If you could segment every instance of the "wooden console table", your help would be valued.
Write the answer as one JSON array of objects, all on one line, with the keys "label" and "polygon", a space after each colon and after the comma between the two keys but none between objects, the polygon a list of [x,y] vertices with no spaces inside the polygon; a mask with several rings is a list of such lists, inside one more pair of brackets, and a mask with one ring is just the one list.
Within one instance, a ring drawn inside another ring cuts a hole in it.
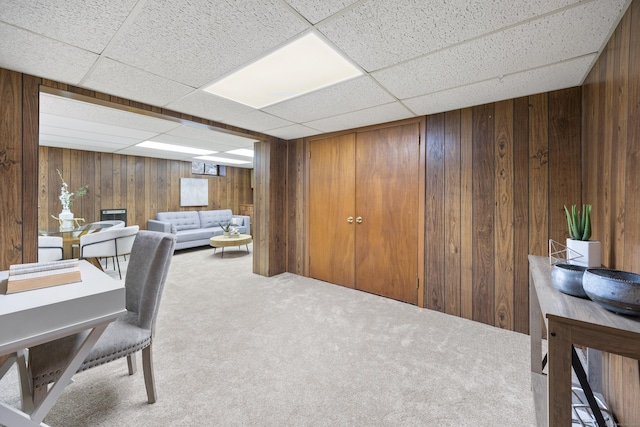
[{"label": "wooden console table", "polygon": [[[571,425],[571,400],[572,345],[578,345],[596,349],[640,360],[640,319],[618,315],[606,310],[592,301],[575,297],[559,292],[551,283],[551,267],[549,258],[529,255],[530,275],[530,322],[532,383],[536,405],[536,414],[539,426],[566,427]],[[544,318],[548,339],[548,376],[543,375],[541,359],[542,349],[541,343],[542,328],[541,317]]]}]

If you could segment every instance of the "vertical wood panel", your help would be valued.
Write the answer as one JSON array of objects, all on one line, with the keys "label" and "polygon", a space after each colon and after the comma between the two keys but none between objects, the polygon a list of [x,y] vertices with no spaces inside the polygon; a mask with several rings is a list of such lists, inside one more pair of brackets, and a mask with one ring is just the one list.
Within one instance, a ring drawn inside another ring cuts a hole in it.
[{"label": "vertical wood panel", "polygon": [[513,131],[514,147],[514,265],[514,305],[515,309],[514,322],[514,330],[523,333],[529,333],[529,285],[529,269],[527,256],[529,252],[529,141],[529,110],[527,97],[521,97],[514,100],[514,127]]},{"label": "vertical wood panel", "polygon": [[461,249],[460,253],[461,259],[461,311],[462,317],[469,319],[473,319],[473,258],[474,254],[473,247],[473,140],[473,110],[470,108],[461,109]]},{"label": "vertical wood panel", "polygon": [[495,103],[495,198],[496,202],[494,239],[495,243],[495,325],[502,328],[513,330],[514,324],[514,245],[514,238],[513,221],[514,209],[513,130],[513,112],[514,106],[513,99]]},{"label": "vertical wood panel", "polygon": [[581,187],[580,183],[581,169],[581,161],[580,120],[581,115],[580,96],[580,88],[572,88],[548,93],[549,118],[549,234],[550,238],[563,243],[568,235],[566,216],[564,212],[564,205],[569,207],[574,204],[581,206]]},{"label": "vertical wood panel", "polygon": [[529,97],[529,171],[530,175],[529,196],[530,224],[529,253],[533,255],[539,255],[543,256],[548,254],[549,224],[548,225],[549,193],[548,170],[549,166],[548,117],[547,94],[537,94]]},{"label": "vertical wood panel", "polygon": [[444,263],[445,313],[460,316],[461,312],[461,201],[461,113],[459,109],[445,114],[444,167],[444,189],[445,197],[444,206],[445,232]]},{"label": "vertical wood panel", "polygon": [[473,262],[473,319],[488,324],[493,324],[495,316],[494,306],[495,282],[494,247],[494,213],[495,197],[494,180],[495,158],[493,139],[494,131],[494,104],[487,104],[473,108]]},{"label": "vertical wood panel", "polygon": [[37,236],[38,210],[33,208],[37,206],[38,196],[38,175],[39,107],[39,87],[41,79],[26,74],[23,78],[23,112],[22,119],[23,139],[22,154],[23,158],[22,171],[23,192],[22,216],[23,241],[22,246],[22,263],[37,262]]},{"label": "vertical wood panel", "polygon": [[[23,190],[22,185],[23,161],[22,108],[23,104],[22,93],[22,74],[0,68],[0,194],[0,216],[2,220],[0,224],[0,249],[0,269],[8,269],[11,264],[21,263],[23,258],[22,249],[23,236],[22,223]],[[12,104],[16,108],[11,108]]]},{"label": "vertical wood panel", "polygon": [[425,223],[426,233],[429,237],[425,242],[425,307],[440,311],[444,310],[444,238],[444,134],[445,118],[444,114],[428,116],[426,126],[426,192]]}]

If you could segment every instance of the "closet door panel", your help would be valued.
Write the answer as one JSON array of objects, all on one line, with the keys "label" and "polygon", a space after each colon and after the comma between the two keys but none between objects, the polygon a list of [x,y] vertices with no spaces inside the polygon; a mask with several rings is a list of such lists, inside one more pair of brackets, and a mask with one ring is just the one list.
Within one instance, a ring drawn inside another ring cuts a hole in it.
[{"label": "closet door panel", "polygon": [[355,174],[354,170],[355,158],[355,133],[310,142],[309,205],[309,268],[310,276],[317,279],[353,288],[355,283],[354,256],[355,234],[355,221],[348,223],[348,217],[355,218]]},{"label": "closet door panel", "polygon": [[356,288],[365,291],[417,305],[418,228],[419,200],[419,169],[420,165],[419,124],[413,123],[406,125],[357,133],[356,147],[356,217],[362,217],[362,223],[356,223],[355,263],[356,267]]}]

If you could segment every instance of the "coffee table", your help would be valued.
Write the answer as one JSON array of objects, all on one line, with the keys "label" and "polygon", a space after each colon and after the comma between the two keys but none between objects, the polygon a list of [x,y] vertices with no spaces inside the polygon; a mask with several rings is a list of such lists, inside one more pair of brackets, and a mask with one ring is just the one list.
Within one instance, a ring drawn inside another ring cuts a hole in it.
[{"label": "coffee table", "polygon": [[210,246],[214,247],[214,255],[217,248],[222,248],[222,253],[221,257],[224,257],[224,247],[240,246],[245,245],[248,253],[249,251],[248,244],[252,242],[252,235],[240,234],[236,236],[225,236],[221,235],[212,237],[210,239]]}]

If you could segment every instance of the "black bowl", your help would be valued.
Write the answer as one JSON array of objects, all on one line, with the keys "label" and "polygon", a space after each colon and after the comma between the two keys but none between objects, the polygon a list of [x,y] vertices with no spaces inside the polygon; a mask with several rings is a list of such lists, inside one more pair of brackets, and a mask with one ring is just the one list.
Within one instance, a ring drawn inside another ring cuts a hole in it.
[{"label": "black bowl", "polygon": [[551,274],[552,282],[555,288],[564,293],[574,296],[584,298],[588,298],[588,297],[583,288],[583,275],[587,268],[588,267],[570,264],[557,264],[553,266]]},{"label": "black bowl", "polygon": [[587,295],[595,302],[599,304],[608,310],[619,314],[623,314],[635,316],[640,316],[640,274],[616,270],[599,268],[590,268],[584,273],[583,282],[583,288]]}]

